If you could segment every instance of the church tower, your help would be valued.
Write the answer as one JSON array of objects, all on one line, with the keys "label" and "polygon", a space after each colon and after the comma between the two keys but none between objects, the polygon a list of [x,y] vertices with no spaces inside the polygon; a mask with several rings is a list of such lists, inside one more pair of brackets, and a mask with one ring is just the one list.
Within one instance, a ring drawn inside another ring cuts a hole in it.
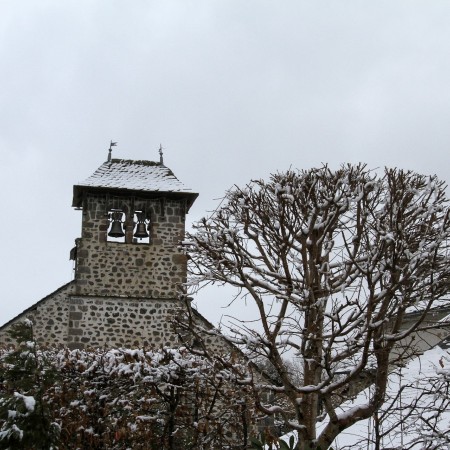
[{"label": "church tower", "polygon": [[74,347],[109,345],[133,345],[145,343],[155,345],[173,345],[176,340],[168,317],[180,306],[178,298],[181,286],[186,278],[186,258],[179,249],[179,245],[184,236],[186,214],[198,195],[187,189],[163,163],[162,156],[160,162],[113,159],[109,158],[86,180],[74,186],[73,206],[82,212],[81,238],[77,239],[71,256],[75,261],[74,291],[69,301],[68,345]]},{"label": "church tower", "polygon": [[186,257],[180,250],[180,242],[184,237],[186,215],[198,195],[183,185],[163,162],[160,148],[160,162],[111,159],[111,148],[108,159],[86,180],[75,185],[73,191],[73,207],[81,211],[81,234],[69,255],[75,262],[75,275],[73,280],[36,303],[0,328],[0,343],[12,342],[7,332],[13,324],[25,319],[31,320],[34,325],[34,335],[38,342],[45,345],[63,345],[73,348],[82,348],[148,346],[178,346],[178,337],[173,328],[171,319],[184,306],[179,299],[180,288],[186,278]]},{"label": "church tower", "polygon": [[186,273],[185,257],[177,248],[184,236],[185,226],[185,216],[198,194],[193,193],[184,186],[166,166],[157,162],[111,159],[103,164],[85,181],[74,186],[73,207],[82,210],[82,223],[81,238],[77,239],[74,254],[76,295],[112,297],[128,297],[152,299],[176,298],[181,284],[185,281]]}]

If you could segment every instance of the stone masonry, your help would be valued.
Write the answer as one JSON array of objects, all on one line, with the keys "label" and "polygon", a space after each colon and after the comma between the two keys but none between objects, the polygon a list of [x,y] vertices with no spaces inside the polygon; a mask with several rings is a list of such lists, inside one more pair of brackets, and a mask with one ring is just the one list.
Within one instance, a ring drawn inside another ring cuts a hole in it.
[{"label": "stone masonry", "polygon": [[[70,255],[75,261],[75,279],[40,301],[0,328],[0,343],[9,343],[8,330],[12,324],[27,318],[33,321],[35,338],[43,345],[64,345],[73,348],[87,348],[133,346],[177,346],[178,336],[173,330],[172,319],[184,305],[179,299],[181,287],[186,278],[186,258],[179,248],[185,229],[185,216],[197,196],[184,186],[162,162],[119,160],[109,159],[86,181],[74,186],[73,206],[82,210],[82,233]],[[107,235],[111,225],[111,211],[120,211],[124,236],[122,242],[111,241]],[[135,237],[136,227],[136,212],[146,217],[145,226],[149,234],[149,239],[143,243]]]},{"label": "stone masonry", "polygon": [[69,308],[68,299],[70,295],[74,290],[74,282],[70,282],[49,295],[32,306],[23,312],[18,316],[0,328],[0,343],[5,344],[11,344],[13,343],[7,332],[10,327],[15,323],[27,319],[31,320],[34,325],[34,334],[37,341],[44,345],[50,345],[67,344],[67,329],[69,313]]},{"label": "stone masonry", "polygon": [[[76,279],[76,293],[82,295],[102,295],[153,298],[177,298],[180,287],[186,276],[186,258],[178,249],[179,243],[183,239],[185,202],[178,200],[163,203],[155,200],[135,201],[139,208],[151,211],[150,229],[151,233],[150,244],[133,243],[133,223],[125,223],[125,243],[107,241],[108,218],[106,213],[110,200],[105,196],[94,195],[87,198],[87,209],[83,210],[82,238],[77,240]],[[131,199],[127,198],[120,199],[116,197],[115,202],[125,211],[131,211]]]}]

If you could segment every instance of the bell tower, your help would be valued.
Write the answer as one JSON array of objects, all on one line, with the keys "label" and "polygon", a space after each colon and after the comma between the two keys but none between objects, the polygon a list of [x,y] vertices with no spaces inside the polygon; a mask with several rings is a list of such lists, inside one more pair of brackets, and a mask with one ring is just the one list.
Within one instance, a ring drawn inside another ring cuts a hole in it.
[{"label": "bell tower", "polygon": [[185,257],[178,249],[179,242],[183,239],[185,228],[185,216],[198,194],[190,192],[175,176],[170,169],[159,162],[110,159],[99,167],[90,178],[74,186],[73,207],[82,210],[82,223],[81,238],[76,241],[75,289],[77,294],[85,295],[145,298],[177,298],[180,284],[184,282],[186,275]]},{"label": "bell tower", "polygon": [[13,343],[14,339],[7,333],[13,325],[24,319],[32,320],[35,339],[42,345],[64,345],[70,348],[83,348],[87,349],[129,347],[175,347],[181,344],[173,319],[187,306],[179,298],[180,288],[187,276],[186,257],[178,246],[184,237],[186,215],[198,195],[184,186],[164,163],[160,147],[160,162],[111,159],[111,149],[116,143],[111,142],[108,158],[89,178],[73,186],[73,207],[81,213],[81,234],[69,255],[75,262],[75,278],[37,302],[0,328],[0,343]]},{"label": "bell tower", "polygon": [[157,344],[170,344],[175,339],[170,335],[167,317],[180,303],[178,299],[181,285],[186,280],[186,257],[179,249],[179,244],[184,236],[186,215],[198,195],[185,187],[163,163],[162,156],[160,162],[113,159],[109,157],[90,177],[74,186],[73,197],[73,207],[82,211],[81,237],[76,240],[76,246],[70,254],[75,261],[75,277],[70,301],[68,346],[77,347],[91,345],[128,345],[150,340]]}]

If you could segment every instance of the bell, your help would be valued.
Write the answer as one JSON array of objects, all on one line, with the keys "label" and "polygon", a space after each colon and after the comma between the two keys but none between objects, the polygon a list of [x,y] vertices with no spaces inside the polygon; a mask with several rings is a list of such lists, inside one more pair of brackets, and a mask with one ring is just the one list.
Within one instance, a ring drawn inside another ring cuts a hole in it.
[{"label": "bell", "polygon": [[134,235],[135,238],[139,238],[140,239],[149,237],[149,235],[146,229],[146,227],[145,223],[141,222],[138,222],[137,224],[136,231]]},{"label": "bell", "polygon": [[109,230],[108,236],[113,237],[122,237],[125,235],[123,231],[122,224],[120,220],[113,220],[110,231]]},{"label": "bell", "polygon": [[122,220],[122,212],[118,211],[114,211],[109,215],[110,219],[112,222],[111,228],[108,234],[108,236],[117,238],[122,237],[126,234],[123,232],[122,223],[121,218]]}]

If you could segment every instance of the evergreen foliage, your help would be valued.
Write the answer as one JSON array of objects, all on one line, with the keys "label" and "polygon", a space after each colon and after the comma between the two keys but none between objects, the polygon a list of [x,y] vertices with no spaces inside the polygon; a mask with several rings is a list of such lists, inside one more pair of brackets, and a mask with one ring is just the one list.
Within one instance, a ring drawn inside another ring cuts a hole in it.
[{"label": "evergreen foliage", "polygon": [[33,327],[31,321],[26,321],[12,326],[11,335],[18,343],[17,349],[2,354],[1,363],[1,377],[0,418],[2,419],[0,433],[0,448],[49,449],[58,441],[59,433],[59,426],[52,418],[52,413],[46,400],[47,390],[56,383],[58,378],[56,370],[51,365],[47,359],[48,355],[38,350],[36,343],[33,338]]}]

